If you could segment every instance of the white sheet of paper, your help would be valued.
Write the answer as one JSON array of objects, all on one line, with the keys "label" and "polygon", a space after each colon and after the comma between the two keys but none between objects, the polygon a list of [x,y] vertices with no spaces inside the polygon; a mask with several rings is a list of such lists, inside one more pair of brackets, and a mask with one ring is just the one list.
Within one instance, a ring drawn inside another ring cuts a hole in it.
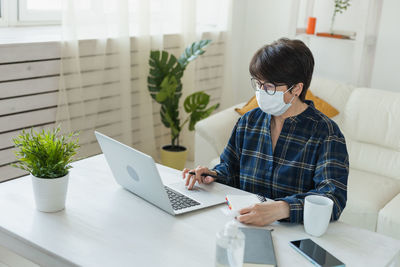
[{"label": "white sheet of paper", "polygon": [[226,197],[232,212],[238,215],[239,215],[238,211],[244,208],[249,207],[257,203],[261,203],[260,199],[255,195],[251,194],[253,195],[227,195]]}]

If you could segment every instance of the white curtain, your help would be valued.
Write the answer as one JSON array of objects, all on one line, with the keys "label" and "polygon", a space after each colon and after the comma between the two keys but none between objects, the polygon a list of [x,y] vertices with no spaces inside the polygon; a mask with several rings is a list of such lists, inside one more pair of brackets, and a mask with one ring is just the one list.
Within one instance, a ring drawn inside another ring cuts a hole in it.
[{"label": "white curtain", "polygon": [[[157,152],[160,146],[169,143],[169,130],[161,124],[159,116],[159,105],[152,101],[147,88],[148,64],[150,49],[166,49],[178,56],[187,45],[206,36],[215,40],[206,53],[211,56],[201,58],[202,62],[209,60],[221,61],[213,72],[211,64],[208,68],[191,63],[185,73],[183,80],[183,96],[180,101],[182,106],[184,97],[195,91],[204,90],[213,94],[216,101],[221,102],[223,93],[223,81],[230,76],[223,63],[227,59],[225,39],[230,8],[228,0],[220,1],[205,0],[201,1],[189,0],[63,0],[62,46],[59,102],[56,121],[62,126],[62,131],[80,131],[80,158],[100,153],[94,134],[96,130],[138,149],[157,158]],[[193,143],[193,134],[183,131],[181,142],[191,150]],[[208,23],[213,26],[213,33],[205,34],[203,27]],[[198,81],[207,81],[214,84],[205,85]],[[217,70],[220,74],[219,79],[214,77]],[[216,58],[223,53],[223,58]],[[211,91],[214,85],[216,92]]]}]

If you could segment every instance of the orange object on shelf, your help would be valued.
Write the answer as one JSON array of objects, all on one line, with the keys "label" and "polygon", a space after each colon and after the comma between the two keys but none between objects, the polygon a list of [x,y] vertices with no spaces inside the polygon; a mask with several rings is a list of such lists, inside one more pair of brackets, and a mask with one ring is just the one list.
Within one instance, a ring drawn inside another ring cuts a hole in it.
[{"label": "orange object on shelf", "polygon": [[333,34],[325,32],[320,32],[316,34],[317,36],[326,37],[341,39],[350,39],[350,37],[345,35],[337,34]]},{"label": "orange object on shelf", "polygon": [[309,17],[308,20],[308,25],[306,31],[307,34],[314,34],[315,32],[316,21],[316,17]]}]

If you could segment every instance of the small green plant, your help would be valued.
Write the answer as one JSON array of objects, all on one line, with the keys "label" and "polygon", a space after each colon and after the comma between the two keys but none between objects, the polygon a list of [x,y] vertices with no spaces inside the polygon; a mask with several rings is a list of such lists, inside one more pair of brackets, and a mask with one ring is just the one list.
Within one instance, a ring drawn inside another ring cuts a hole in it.
[{"label": "small green plant", "polygon": [[334,0],[335,7],[334,8],[334,12],[332,16],[331,23],[330,31],[332,35],[333,33],[333,27],[335,20],[336,14],[338,13],[342,14],[350,5],[350,1],[352,0]]},{"label": "small green plant", "polygon": [[193,131],[195,125],[198,121],[207,117],[217,108],[219,107],[219,103],[207,108],[211,96],[201,91],[196,92],[186,97],[183,107],[188,116],[181,124],[179,114],[179,101],[182,94],[182,84],[181,79],[188,64],[206,51],[204,49],[212,40],[202,40],[192,44],[187,47],[178,59],[172,54],[170,54],[166,51],[151,51],[149,60],[150,70],[148,78],[148,89],[152,98],[161,105],[160,114],[162,122],[164,126],[171,129],[171,146],[173,150],[179,147],[179,135],[185,124],[189,121],[189,130]]},{"label": "small green plant", "polygon": [[15,167],[29,172],[36,177],[43,178],[56,178],[64,176],[68,174],[68,171],[71,167],[72,158],[76,153],[77,148],[79,148],[79,144],[78,133],[74,132],[71,133],[66,136],[60,135],[60,125],[56,128],[45,131],[37,132],[32,129],[28,132],[23,130],[21,134],[13,139],[13,141],[17,149],[15,153],[17,159],[17,163],[11,165]]}]

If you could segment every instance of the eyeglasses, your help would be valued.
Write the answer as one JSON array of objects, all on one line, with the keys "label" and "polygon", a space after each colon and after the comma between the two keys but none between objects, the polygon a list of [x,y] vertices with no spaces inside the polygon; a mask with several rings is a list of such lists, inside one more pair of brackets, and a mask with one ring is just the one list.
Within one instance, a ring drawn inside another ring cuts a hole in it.
[{"label": "eyeglasses", "polygon": [[272,83],[268,82],[261,83],[260,81],[255,78],[251,78],[251,85],[254,90],[259,90],[257,89],[264,90],[267,94],[272,95],[274,95],[276,92],[276,85]]},{"label": "eyeglasses", "polygon": [[[251,85],[254,90],[258,90],[259,89],[264,91],[268,94],[270,95],[274,95],[276,92],[276,87],[279,86],[284,85],[286,84],[275,84],[270,82],[266,82],[262,83],[258,80],[255,78],[251,78]],[[294,86],[295,85],[293,85],[289,87],[287,91],[291,90]]]}]

